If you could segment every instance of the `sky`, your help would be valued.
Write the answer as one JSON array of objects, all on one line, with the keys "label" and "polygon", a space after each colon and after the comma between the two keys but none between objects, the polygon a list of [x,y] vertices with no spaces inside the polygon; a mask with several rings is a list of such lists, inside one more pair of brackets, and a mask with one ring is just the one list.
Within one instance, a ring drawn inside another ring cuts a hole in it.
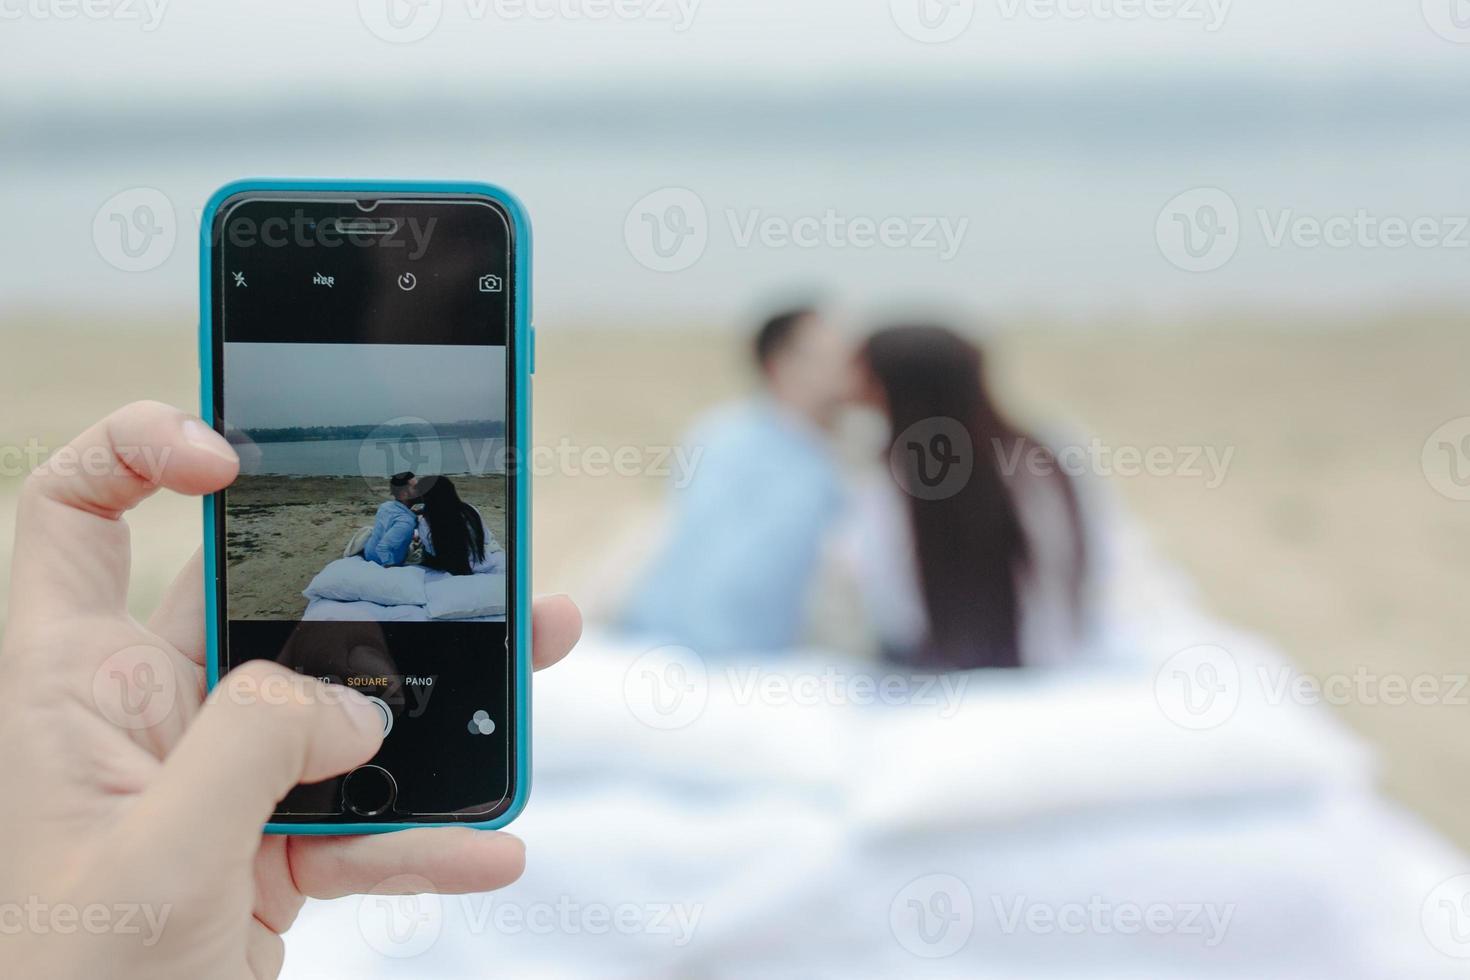
[{"label": "sky", "polygon": [[395,419],[423,420],[432,423],[505,418],[505,348],[474,346],[229,343],[225,351],[225,394],[228,425],[242,429],[324,425],[382,424]]},{"label": "sky", "polygon": [[1470,15],[1465,0],[754,0],[336,0],[259,0],[236,4],[157,0],[2,0],[0,106],[121,101],[136,98],[262,98],[289,91],[288,105],[362,93],[426,89],[453,94],[477,80],[494,80],[496,91],[575,92],[641,84],[777,90],[791,84],[876,78],[959,79],[982,74],[1121,69],[1194,71],[1221,67],[1249,72],[1464,71],[1470,58]]},{"label": "sky", "polygon": [[[177,324],[197,300],[197,223],[202,204],[221,183],[247,176],[485,179],[516,191],[534,217],[535,308],[542,327],[697,323],[743,330],[775,292],[834,292],[858,305],[923,300],[993,315],[1162,316],[1234,306],[1338,311],[1463,302],[1470,289],[1454,228],[1470,207],[1470,134],[1461,123],[1470,74],[1470,0],[259,0],[233,4],[183,0],[0,0],[0,154],[11,178],[0,233],[0,330],[9,311],[133,317],[141,324]],[[1240,218],[1220,267],[1201,273],[1171,254],[1160,214],[1208,190],[1223,191]],[[1363,213],[1375,221],[1435,221],[1443,247],[1381,248],[1375,239],[1332,248],[1284,233]],[[686,268],[666,269],[641,241],[673,193],[697,229]],[[842,238],[804,244],[781,231],[828,221],[906,221],[912,234],[880,249]],[[949,221],[954,247],[932,248],[934,222]],[[107,17],[58,16],[84,8]]]}]

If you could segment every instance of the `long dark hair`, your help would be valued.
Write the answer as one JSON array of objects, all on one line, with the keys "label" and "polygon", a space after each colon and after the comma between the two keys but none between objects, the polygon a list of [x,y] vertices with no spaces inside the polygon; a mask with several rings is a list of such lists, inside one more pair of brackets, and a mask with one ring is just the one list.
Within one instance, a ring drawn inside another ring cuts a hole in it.
[{"label": "long dark hair", "polygon": [[423,515],[428,525],[434,551],[432,555],[425,550],[422,564],[454,574],[471,574],[473,563],[483,560],[485,543],[483,523],[475,509],[461,500],[451,480],[446,476],[427,478],[427,488],[422,491]]},{"label": "long dark hair", "polygon": [[[943,326],[915,325],[881,329],[867,341],[862,356],[885,397],[895,445],[889,448],[895,475],[908,490],[921,590],[930,623],[928,641],[914,656],[915,665],[935,669],[1020,666],[1019,633],[1020,619],[1019,582],[1032,571],[1034,555],[1002,466],[1003,460],[1027,461],[1040,454],[1052,464],[1045,469],[1059,483],[1069,515],[1073,562],[1068,586],[1076,623],[1081,613],[1084,546],[1075,488],[1049,450],[1008,423],[986,388],[982,353],[979,347]],[[924,455],[932,450],[948,454],[968,453],[974,469],[953,488],[941,484],[926,493],[920,478],[933,481],[935,460]]]}]

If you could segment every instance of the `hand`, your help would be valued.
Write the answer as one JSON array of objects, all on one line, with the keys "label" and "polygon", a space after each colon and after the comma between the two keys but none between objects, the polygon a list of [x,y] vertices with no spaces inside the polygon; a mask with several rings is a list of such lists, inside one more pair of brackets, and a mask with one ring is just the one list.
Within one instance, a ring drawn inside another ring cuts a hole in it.
[{"label": "hand", "polygon": [[[120,409],[53,456],[27,480],[19,500],[10,609],[0,666],[11,689],[0,723],[0,959],[6,976],[143,978],[276,977],[282,965],[284,933],[307,897],[332,898],[365,891],[401,873],[423,877],[450,894],[495,889],[517,878],[524,864],[523,844],[513,835],[462,828],[424,829],[364,837],[265,837],[261,832],[276,803],[293,785],[338,775],[368,760],[381,744],[380,723],[363,697],[259,660],[231,672],[205,704],[203,580],[197,554],[145,627],[128,615],[129,531],[120,516],[160,486],[186,494],[212,493],[233,481],[239,464],[227,442],[197,419],[158,403],[137,403]],[[554,596],[534,604],[534,661],[538,670],[564,657],[580,634],[580,615],[569,599]],[[291,697],[245,696],[273,685]]]}]

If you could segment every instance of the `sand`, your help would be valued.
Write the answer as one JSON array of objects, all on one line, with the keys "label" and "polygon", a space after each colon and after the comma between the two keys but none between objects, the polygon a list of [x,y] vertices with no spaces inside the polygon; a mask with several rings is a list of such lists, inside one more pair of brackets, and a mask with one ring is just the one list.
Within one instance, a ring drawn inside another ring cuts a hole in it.
[{"label": "sand", "polygon": [[[1020,414],[1028,420],[1062,418],[1115,445],[1210,445],[1235,448],[1227,479],[1213,490],[1197,479],[1143,476],[1109,481],[1164,550],[1199,583],[1202,601],[1220,616],[1272,639],[1305,671],[1451,675],[1466,672],[1470,611],[1470,503],[1449,500],[1432,488],[1419,463],[1426,437],[1447,420],[1470,415],[1470,335],[1462,317],[1414,312],[1318,325],[1244,313],[1200,323],[1101,322],[1082,328],[1019,322],[993,342],[993,368]],[[653,453],[673,443],[695,413],[748,385],[742,341],[688,330],[594,332],[541,322],[534,439],[543,447],[600,447]],[[117,404],[146,396],[193,407],[198,397],[191,318],[180,316],[139,329],[117,323],[88,332],[39,317],[10,317],[4,331],[6,385],[0,385],[0,446],[55,445]],[[534,587],[592,599],[610,547],[656,512],[667,480],[656,473],[592,475],[552,461],[534,480]],[[1384,787],[1468,848],[1470,840],[1470,714],[1463,707],[1349,704],[1335,709],[1382,753]],[[130,517],[135,541],[133,609],[144,616],[200,540],[198,503],[162,494]],[[338,524],[303,546],[290,575],[303,583],[345,529]],[[306,536],[332,515],[321,501],[276,508]],[[10,524],[21,468],[0,468],[0,523]]]},{"label": "sand", "polygon": [[[372,524],[377,508],[385,499],[381,482],[355,477],[310,476],[306,477],[250,476],[239,478],[227,493],[227,549],[231,557],[227,581],[230,617],[241,619],[296,619],[305,611],[307,600],[300,594],[316,573],[330,561],[341,557],[346,542],[358,528]],[[462,499],[478,508],[497,540],[505,541],[505,477],[456,475],[452,478]]]}]

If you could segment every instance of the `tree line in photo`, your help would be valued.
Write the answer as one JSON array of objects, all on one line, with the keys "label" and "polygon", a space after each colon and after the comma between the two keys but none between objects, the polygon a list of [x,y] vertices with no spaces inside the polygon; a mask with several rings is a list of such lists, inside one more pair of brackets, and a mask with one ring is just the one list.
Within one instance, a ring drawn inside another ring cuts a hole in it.
[{"label": "tree line in photo", "polygon": [[505,429],[504,422],[489,420],[462,420],[454,422],[387,425],[329,425],[242,429],[238,431],[257,444],[265,443],[345,440],[361,440],[371,437],[379,439],[400,437],[411,438],[423,438],[430,435],[440,438],[503,438]]}]

